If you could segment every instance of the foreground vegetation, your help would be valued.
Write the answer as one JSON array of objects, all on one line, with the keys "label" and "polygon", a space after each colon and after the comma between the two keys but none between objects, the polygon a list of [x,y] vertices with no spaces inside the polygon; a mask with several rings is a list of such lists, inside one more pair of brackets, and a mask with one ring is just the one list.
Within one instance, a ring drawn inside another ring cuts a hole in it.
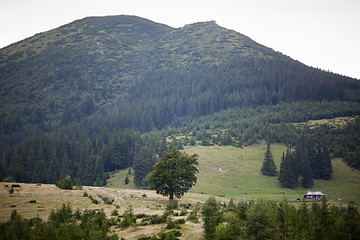
[{"label": "foreground vegetation", "polygon": [[266,201],[246,202],[240,202],[236,204],[232,201],[222,206],[215,198],[211,197],[203,205],[202,211],[204,226],[205,239],[221,239],[225,240],[238,239],[322,239],[331,239],[356,239],[360,238],[360,219],[359,210],[356,206],[350,205],[337,207],[328,203],[325,197],[321,203],[315,202],[311,204],[305,202],[296,207],[285,200],[279,203]]},{"label": "foreground vegetation", "polygon": [[[138,239],[245,239],[358,239],[360,232],[360,216],[358,207],[352,204],[338,204],[332,201],[314,202],[292,202],[284,199],[277,201],[256,200],[258,201],[238,200],[211,196],[203,194],[186,193],[181,200],[168,201],[168,198],[157,195],[154,191],[117,189],[85,186],[83,190],[63,190],[51,185],[41,185],[17,183],[13,194],[7,193],[10,183],[0,183],[0,208],[1,212],[0,229],[0,239],[125,239],[129,240]],[[104,201],[105,196],[115,201],[108,202]],[[94,202],[90,198],[99,200]]]}]

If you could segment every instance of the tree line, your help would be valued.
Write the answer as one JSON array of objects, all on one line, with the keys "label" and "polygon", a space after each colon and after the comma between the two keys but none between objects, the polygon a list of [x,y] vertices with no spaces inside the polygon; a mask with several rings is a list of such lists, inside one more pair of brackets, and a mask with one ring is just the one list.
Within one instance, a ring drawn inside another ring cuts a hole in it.
[{"label": "tree line", "polygon": [[[162,153],[173,147],[181,148],[185,145],[193,145],[199,143],[203,145],[208,145],[212,144],[241,146],[256,143],[265,138],[270,142],[282,142],[298,150],[296,154],[292,151],[284,156],[284,162],[294,158],[293,162],[303,162],[298,159],[308,159],[311,171],[311,178],[308,170],[297,168],[295,176],[309,176],[305,179],[324,177],[320,176],[316,166],[324,164],[323,160],[315,162],[324,157],[343,157],[349,165],[358,168],[359,162],[357,147],[360,127],[358,118],[341,127],[335,127],[321,126],[313,128],[296,126],[292,123],[277,122],[277,115],[265,107],[256,109],[242,110],[243,117],[233,120],[236,116],[227,111],[222,115],[217,115],[189,121],[186,127],[171,127],[163,131],[154,130],[148,133],[142,133],[131,129],[117,130],[110,125],[103,127],[94,120],[66,126],[51,134],[45,134],[40,131],[20,134],[7,139],[7,147],[2,149],[0,165],[0,177],[12,176],[16,181],[25,182],[55,183],[60,179],[69,176],[80,180],[82,185],[105,186],[109,171],[133,167],[135,176],[135,185],[144,187],[148,186],[146,179],[148,173],[153,170],[153,165],[162,157]],[[287,113],[286,107],[285,110],[278,112],[279,116]],[[184,134],[184,138],[176,139],[179,134]],[[308,184],[303,185],[311,186],[311,179]],[[81,127],[86,124],[87,130]]]},{"label": "tree line", "polygon": [[202,211],[202,216],[204,224],[204,231],[205,239],[229,240],[236,239],[322,239],[356,239],[360,238],[360,226],[359,209],[354,205],[342,206],[338,206],[331,204],[324,198],[322,202],[315,202],[311,203],[303,202],[298,206],[289,203],[285,200],[280,202],[262,201],[257,201],[247,202],[243,201],[236,203],[232,200],[227,204],[222,204],[213,197],[211,197],[203,204]]},{"label": "tree line", "polygon": [[290,148],[288,148],[286,154],[282,155],[279,176],[279,181],[283,187],[289,188],[293,188],[297,187],[298,183],[299,176],[301,176],[301,186],[305,188],[312,188],[314,184],[313,179],[323,179],[327,180],[331,179],[332,173],[333,172],[332,167],[330,152],[327,144],[323,142],[321,143],[316,143],[311,139],[301,138],[294,151]]}]

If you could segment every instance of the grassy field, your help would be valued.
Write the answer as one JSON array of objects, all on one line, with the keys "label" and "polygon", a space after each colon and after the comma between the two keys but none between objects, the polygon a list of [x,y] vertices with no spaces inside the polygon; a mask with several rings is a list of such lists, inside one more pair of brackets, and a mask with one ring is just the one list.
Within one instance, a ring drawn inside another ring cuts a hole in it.
[{"label": "grassy field", "polygon": [[[118,170],[118,171],[110,173],[110,178],[107,182],[106,187],[118,188],[137,189],[136,185],[134,183],[134,177],[133,170],[134,169],[130,168],[130,175],[129,173],[129,169]],[[128,177],[129,181],[129,183],[127,184],[125,184],[125,178]]]},{"label": "grassy field", "polygon": [[[309,190],[314,191],[321,191],[326,194],[327,198],[331,200],[337,200],[340,198],[344,200],[360,203],[360,172],[357,170],[349,168],[341,159],[333,159],[333,177],[330,181],[320,180],[315,180],[315,186],[311,189],[305,189],[301,187],[294,189],[290,189],[282,188],[278,182],[277,177],[264,176],[260,172],[266,149],[265,142],[258,145],[254,145],[242,148],[237,148],[230,146],[189,146],[184,149],[189,154],[197,153],[199,156],[199,166],[198,181],[196,185],[191,191],[195,193],[203,193],[237,199],[254,199],[281,200],[285,197],[289,200],[296,198],[302,199],[303,195]],[[278,171],[280,168],[281,155],[286,151],[286,146],[279,144],[272,144],[271,149]]]},{"label": "grassy field", "polygon": [[[285,198],[289,200],[296,198],[302,198],[306,191],[321,191],[326,194],[328,199],[336,201],[340,199],[347,201],[353,201],[360,204],[360,171],[350,168],[340,159],[332,159],[334,173],[331,181],[321,180],[315,180],[315,186],[311,189],[305,189],[300,187],[293,189],[282,188],[278,181],[278,177],[263,176],[260,172],[266,149],[266,145],[263,141],[261,144],[249,146],[242,148],[236,148],[232,146],[186,146],[184,150],[190,155],[196,152],[199,156],[199,167],[198,180],[196,186],[191,189],[191,193],[205,194],[235,199],[239,200],[248,199],[281,200]],[[124,180],[128,173],[128,169],[124,169],[112,174],[107,186],[121,188],[135,188],[133,181],[133,174],[130,175],[130,183],[125,185]],[[279,172],[280,167],[280,163],[283,152],[286,152],[286,146],[282,144],[271,144],[271,150]]]},{"label": "grassy field", "polygon": [[[111,214],[118,204],[120,215],[131,206],[135,214],[144,213],[151,215],[156,214],[160,215],[164,212],[169,198],[158,195],[153,191],[136,189],[133,180],[133,172],[127,169],[112,173],[107,187],[96,187],[84,186],[82,190],[62,190],[53,185],[45,184],[40,185],[19,183],[13,194],[8,193],[12,183],[0,183],[0,223],[8,220],[11,213],[15,208],[23,217],[28,218],[39,216],[46,221],[52,210],[59,208],[65,203],[70,203],[74,212],[77,208],[82,211],[86,209],[103,209],[109,218]],[[186,146],[185,151],[189,154],[195,153],[199,154],[198,179],[196,186],[192,188],[190,193],[186,193],[178,203],[189,204],[204,203],[209,196],[215,196],[219,202],[228,202],[231,198],[239,201],[250,199],[281,200],[285,199],[302,198],[307,189],[299,187],[295,189],[285,189],[280,186],[276,177],[261,176],[260,170],[266,149],[265,143],[241,148],[237,148],[230,146]],[[333,159],[333,165],[334,173],[331,181],[316,180],[313,191],[321,191],[326,194],[328,199],[336,202],[340,198],[344,200],[360,203],[360,172],[350,168],[340,159]],[[142,236],[151,236],[165,230],[165,223],[145,226],[134,226],[124,230],[112,228],[118,235],[127,239],[137,239]],[[181,239],[201,239],[203,233],[202,222],[194,223],[187,221],[181,228],[182,235]],[[282,154],[287,148],[281,144],[273,144],[271,148],[274,159],[279,170],[280,161]],[[83,196],[85,191],[99,201],[99,204],[95,204],[87,197]],[[114,200],[113,204],[107,204],[101,199],[105,196]],[[125,185],[125,176],[129,176],[130,183]]]},{"label": "grassy field", "polygon": [[[103,209],[107,216],[111,218],[111,212],[115,209],[117,205],[120,206],[118,210],[119,214],[123,214],[123,212],[131,206],[135,214],[145,213],[149,215],[157,214],[162,216],[168,203],[168,198],[156,194],[155,191],[134,189],[109,188],[105,187],[92,187],[84,186],[82,190],[62,190],[53,185],[47,184],[35,185],[37,184],[11,183],[0,182],[0,223],[9,220],[11,213],[14,209],[26,219],[38,216],[46,221],[51,211],[59,208],[65,203],[70,203],[73,211],[79,210],[83,211],[86,209]],[[155,235],[165,230],[166,223],[143,226],[133,226],[124,230],[117,228],[112,229],[120,238],[123,237],[128,240],[135,240],[142,236],[150,236]],[[199,223],[195,223],[188,221],[180,227],[182,234],[181,239],[201,239],[203,232],[201,218]],[[196,203],[203,203],[210,196],[191,193],[187,193],[179,202],[179,204],[192,204],[193,207]],[[82,196],[86,192],[101,203],[95,204],[87,197]],[[102,198],[104,196],[115,201],[111,204],[105,204]],[[15,192],[12,194],[8,194],[12,184],[18,185],[21,187],[15,187]],[[229,199],[221,198],[216,198],[220,201],[227,202]],[[180,208],[174,212],[179,212],[184,209]],[[173,217],[174,219],[183,218],[187,218],[186,217]],[[190,212],[191,208],[186,211]]]}]

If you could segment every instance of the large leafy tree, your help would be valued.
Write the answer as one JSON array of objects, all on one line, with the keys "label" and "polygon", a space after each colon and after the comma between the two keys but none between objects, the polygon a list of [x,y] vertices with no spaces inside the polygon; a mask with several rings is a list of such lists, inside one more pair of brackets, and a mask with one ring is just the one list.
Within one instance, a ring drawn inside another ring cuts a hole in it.
[{"label": "large leafy tree", "polygon": [[169,199],[172,200],[176,197],[179,198],[195,184],[197,180],[196,174],[199,170],[195,167],[198,165],[198,155],[194,154],[190,156],[184,152],[180,152],[177,148],[173,148],[168,152],[164,152],[162,159],[154,165],[154,169],[149,175],[148,180],[150,184],[151,188],[156,189],[156,194],[161,194],[165,196],[169,196]]}]

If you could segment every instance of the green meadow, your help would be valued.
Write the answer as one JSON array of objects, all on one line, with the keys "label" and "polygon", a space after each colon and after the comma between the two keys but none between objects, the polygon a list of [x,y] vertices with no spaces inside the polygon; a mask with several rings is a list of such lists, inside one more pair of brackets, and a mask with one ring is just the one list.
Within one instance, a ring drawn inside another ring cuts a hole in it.
[{"label": "green meadow", "polygon": [[[184,150],[189,154],[197,153],[199,156],[199,166],[198,181],[195,187],[190,190],[194,193],[202,193],[236,199],[254,199],[281,200],[285,198],[289,200],[296,198],[302,198],[306,191],[323,191],[329,200],[335,200],[342,199],[346,201],[353,201],[360,203],[360,172],[347,166],[341,159],[333,159],[333,177],[330,181],[322,180],[315,180],[315,186],[311,189],[304,189],[300,185],[294,189],[282,188],[278,181],[277,177],[264,176],[260,172],[266,149],[266,145],[264,142],[258,145],[253,145],[242,148],[236,148],[232,146],[187,146]],[[281,157],[286,150],[286,146],[282,144],[271,144],[271,150],[279,172]]]},{"label": "green meadow", "polygon": [[[184,151],[190,155],[194,153],[199,154],[198,179],[196,186],[191,189],[192,193],[206,194],[238,200],[258,199],[271,200],[282,200],[285,198],[289,201],[296,198],[302,199],[304,194],[308,191],[321,191],[326,195],[329,200],[337,201],[341,199],[344,201],[352,201],[360,204],[360,171],[349,167],[340,159],[332,159],[333,169],[333,176],[331,180],[314,180],[315,183],[313,189],[306,189],[299,186],[294,189],[282,188],[278,181],[278,177],[263,176],[260,172],[266,149],[266,145],[263,141],[262,143],[244,147],[238,148],[231,146],[185,146]],[[133,172],[129,175],[127,169],[111,173],[106,187],[135,189],[136,187],[133,182]],[[286,146],[282,144],[271,144],[271,151],[279,172],[280,167],[280,163],[283,152],[286,152]],[[129,184],[125,185],[125,177],[129,176]]]}]

